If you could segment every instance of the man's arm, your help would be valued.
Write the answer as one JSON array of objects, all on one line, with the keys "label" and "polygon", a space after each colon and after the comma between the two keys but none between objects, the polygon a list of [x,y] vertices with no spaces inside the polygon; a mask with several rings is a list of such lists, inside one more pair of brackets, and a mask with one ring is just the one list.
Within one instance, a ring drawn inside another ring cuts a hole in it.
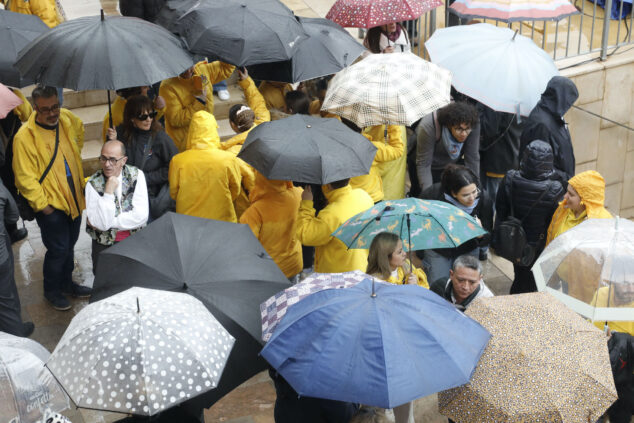
[{"label": "man's arm", "polygon": [[463,150],[465,165],[477,175],[480,176],[480,155],[479,151],[480,133],[480,125],[478,122],[473,128],[471,132],[465,142]]},{"label": "man's arm", "polygon": [[238,223],[249,225],[255,237],[259,239],[259,235],[262,225],[262,217],[256,208],[253,204],[249,206],[241,216]]},{"label": "man's arm", "polygon": [[96,192],[91,183],[87,183],[85,188],[86,208],[86,216],[88,224],[101,231],[106,231],[113,227],[114,218],[116,207],[114,201],[114,194],[104,193],[102,197]]},{"label": "man's arm", "polygon": [[138,175],[132,201],[132,210],[120,213],[119,215],[114,218],[112,227],[122,230],[127,230],[139,228],[148,221],[149,207],[146,181],[142,171],[138,169]]},{"label": "man's arm", "polygon": [[170,84],[166,84],[162,83],[160,89],[160,95],[164,98],[166,103],[165,112],[165,118],[172,127],[188,127],[194,113],[201,110],[204,110],[205,106],[196,99],[193,94],[188,94],[183,103],[176,92],[176,88]]},{"label": "man's arm", "polygon": [[328,212],[326,208],[320,211],[319,217],[314,216],[316,212],[313,206],[313,200],[301,200],[300,207],[298,214],[296,231],[296,235],[301,244],[308,246],[319,246],[327,244],[331,239],[333,230],[324,218],[324,211],[327,218]]},{"label": "man's arm", "polygon": [[28,201],[35,212],[42,211],[50,204],[39,181],[41,175],[38,171],[36,152],[30,151],[29,147],[33,147],[34,140],[30,135],[29,131],[24,128],[15,135],[13,149],[13,162],[12,164],[15,176],[15,183],[18,190]]},{"label": "man's arm", "polygon": [[433,184],[431,168],[436,140],[435,139],[435,133],[429,133],[427,128],[423,126],[423,122],[422,120],[417,131],[416,163],[417,172],[422,191]]},{"label": "man's arm", "polygon": [[397,125],[387,125],[387,144],[381,140],[379,141],[372,141],[373,145],[378,148],[374,160],[376,162],[385,162],[394,160],[402,156],[404,151],[404,144],[401,138],[401,127]]}]

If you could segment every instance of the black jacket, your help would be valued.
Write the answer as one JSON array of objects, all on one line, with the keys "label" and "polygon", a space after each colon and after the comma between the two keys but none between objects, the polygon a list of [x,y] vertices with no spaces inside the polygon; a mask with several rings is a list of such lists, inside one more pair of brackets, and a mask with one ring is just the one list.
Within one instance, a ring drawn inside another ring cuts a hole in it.
[{"label": "black jacket", "polygon": [[168,174],[170,161],[174,155],[179,153],[173,141],[165,131],[161,130],[156,133],[151,150],[144,166],[141,168],[144,150],[151,137],[150,131],[134,130],[132,136],[127,137],[121,125],[116,128],[118,139],[126,145],[128,160],[126,163],[140,168],[144,172],[148,190],[148,195],[152,197],[156,196],[162,185],[168,182]]},{"label": "black jacket", "polygon": [[[493,202],[485,191],[481,191],[478,204],[470,215],[479,218],[484,229],[491,232],[493,224]],[[490,234],[486,234],[481,238],[475,238],[468,241],[455,248],[435,249],[434,251],[446,257],[456,257],[470,252],[479,247],[488,245],[490,241]],[[423,191],[420,198],[424,199],[448,202],[444,197],[444,193],[439,182]]]},{"label": "black jacket", "polygon": [[[554,177],[553,154],[551,147],[544,141],[536,140],[529,145],[524,152],[520,165],[520,170],[511,170],[505,176],[498,191],[496,199],[496,225],[505,220],[510,214],[511,201],[514,209],[514,216],[519,219],[524,219],[522,225],[528,241],[532,246],[543,245],[547,229],[553,214],[565,192],[561,182]],[[547,191],[538,203],[536,203],[543,191]],[[536,205],[531,209],[532,204]]]},{"label": "black jacket", "polygon": [[576,86],[570,79],[560,76],[555,76],[549,82],[540,100],[530,114],[522,133],[520,145],[520,156],[528,144],[535,140],[543,140],[550,144],[553,150],[554,160],[554,167],[565,182],[575,174],[575,160],[571,137],[563,117],[577,99],[579,95]]},{"label": "black jacket", "polygon": [[480,118],[480,169],[481,173],[489,172],[503,175],[509,170],[519,168],[519,159],[520,137],[526,122],[525,118],[518,124],[516,115],[503,112],[497,112],[490,108],[478,102],[478,107]]},{"label": "black jacket", "polygon": [[119,5],[120,11],[123,16],[137,17],[148,21],[153,22],[160,10],[167,0],[119,0]]}]

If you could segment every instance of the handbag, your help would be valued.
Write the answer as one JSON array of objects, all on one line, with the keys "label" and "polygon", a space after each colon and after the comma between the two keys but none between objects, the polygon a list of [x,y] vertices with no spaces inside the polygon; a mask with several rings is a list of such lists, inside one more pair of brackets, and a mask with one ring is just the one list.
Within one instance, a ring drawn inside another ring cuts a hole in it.
[{"label": "handbag", "polygon": [[496,254],[512,262],[513,264],[523,266],[530,266],[534,260],[535,248],[528,243],[525,231],[522,226],[523,222],[530,213],[535,205],[539,203],[548,190],[548,187],[541,193],[539,197],[531,206],[523,218],[519,219],[515,216],[512,198],[512,182],[511,185],[511,191],[509,196],[510,202],[510,215],[495,228],[491,244]]},{"label": "handbag", "polygon": [[[30,205],[28,201],[22,194],[18,192],[16,198],[16,202],[20,216],[25,221],[31,221],[35,219],[36,213]],[[50,170],[56,158],[57,153],[59,145],[59,123],[56,129],[56,136],[54,152],[50,162],[44,172],[40,178],[38,183],[41,185],[43,181],[46,177]]]},{"label": "handbag", "polygon": [[[165,182],[161,187],[156,196],[149,196],[149,212],[152,219],[156,219],[170,211],[175,211],[175,201],[170,197],[169,183]],[[140,168],[142,170],[146,163],[154,141],[154,136],[152,136],[149,142],[145,145],[143,153],[143,159]]]}]

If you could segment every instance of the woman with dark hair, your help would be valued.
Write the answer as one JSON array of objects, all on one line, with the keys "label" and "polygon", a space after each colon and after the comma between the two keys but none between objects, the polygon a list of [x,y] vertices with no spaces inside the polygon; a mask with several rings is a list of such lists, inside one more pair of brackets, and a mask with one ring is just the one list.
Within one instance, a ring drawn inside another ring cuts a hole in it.
[{"label": "woman with dark hair", "polygon": [[[493,224],[493,203],[486,192],[480,190],[478,178],[472,170],[462,165],[448,164],[442,173],[441,182],[435,184],[423,191],[420,198],[443,201],[452,204],[464,212],[475,218],[478,223],[486,230],[491,232]],[[453,262],[459,255],[468,254],[478,257],[482,260],[486,259],[486,249],[490,241],[490,234],[478,238],[472,239],[457,247],[431,250],[424,250],[425,271],[431,284],[439,279],[447,280]]]},{"label": "woman with dark hair", "polygon": [[117,139],[125,144],[128,154],[127,164],[135,166],[143,171],[146,178],[150,209],[150,220],[156,219],[166,212],[175,210],[174,203],[169,194],[168,175],[169,165],[172,158],[178,151],[174,143],[164,130],[160,123],[155,119],[157,113],[154,109],[154,103],[149,97],[138,95],[129,98],[125,106],[123,123],[115,129],[108,128],[108,140]]},{"label": "woman with dark hair", "polygon": [[363,45],[373,53],[377,54],[382,53],[403,52],[407,52],[411,51],[411,46],[407,31],[403,27],[399,22],[394,22],[371,28],[367,32]]},{"label": "woman with dark hair", "polygon": [[416,164],[418,177],[422,191],[428,188],[434,183],[440,182],[440,176],[447,163],[463,163],[478,176],[480,172],[480,160],[479,149],[480,127],[477,109],[473,106],[465,102],[454,102],[422,118],[416,129],[417,138]]}]

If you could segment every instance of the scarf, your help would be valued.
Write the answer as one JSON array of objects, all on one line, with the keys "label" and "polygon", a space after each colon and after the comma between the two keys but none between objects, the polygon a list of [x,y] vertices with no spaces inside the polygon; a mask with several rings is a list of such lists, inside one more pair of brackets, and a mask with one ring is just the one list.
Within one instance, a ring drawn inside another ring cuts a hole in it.
[{"label": "scarf", "polygon": [[451,160],[455,162],[459,158],[464,143],[456,141],[448,127],[442,127],[441,139],[443,144]]},{"label": "scarf", "polygon": [[397,24],[396,27],[396,31],[391,33],[385,32],[384,33],[391,42],[394,42],[400,37],[402,29],[401,28],[400,24]]},{"label": "scarf", "polygon": [[461,203],[453,197],[450,195],[446,193],[444,193],[444,199],[448,202],[462,210],[470,215],[472,215],[472,214],[474,210],[477,206],[479,202],[479,198],[476,198],[472,206],[466,206]]}]

